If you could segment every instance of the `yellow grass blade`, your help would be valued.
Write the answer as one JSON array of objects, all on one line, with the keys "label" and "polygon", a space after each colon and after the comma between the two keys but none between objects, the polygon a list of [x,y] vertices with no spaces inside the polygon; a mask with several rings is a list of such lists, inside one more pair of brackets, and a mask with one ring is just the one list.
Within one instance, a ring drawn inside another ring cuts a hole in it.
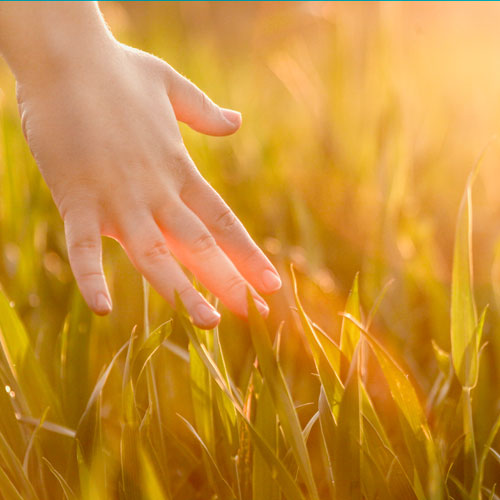
[{"label": "yellow grass blade", "polygon": [[475,336],[475,332],[477,321],[477,316],[472,287],[472,252],[471,247],[472,227],[471,184],[473,177],[471,173],[461,202],[457,219],[453,263],[451,309],[451,339],[453,364],[458,378],[463,387],[471,387],[476,383],[478,368],[478,343]]},{"label": "yellow grass blade", "polygon": [[280,424],[283,429],[285,437],[293,451],[300,472],[305,482],[310,496],[315,500],[319,498],[314,479],[307,449],[303,438],[299,420],[286,382],[280,367],[277,362],[270,338],[263,319],[258,312],[249,291],[247,292],[250,327],[252,340],[263,376],[268,384],[270,393],[279,418]]}]

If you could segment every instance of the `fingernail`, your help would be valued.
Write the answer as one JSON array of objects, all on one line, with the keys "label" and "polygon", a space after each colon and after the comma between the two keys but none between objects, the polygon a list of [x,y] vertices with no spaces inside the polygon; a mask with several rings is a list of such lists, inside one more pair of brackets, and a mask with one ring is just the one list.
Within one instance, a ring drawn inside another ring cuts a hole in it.
[{"label": "fingernail", "polygon": [[110,302],[107,296],[101,292],[97,294],[95,301],[95,308],[98,313],[104,314],[110,312],[112,307]]},{"label": "fingernail", "polygon": [[225,119],[231,123],[231,125],[238,127],[241,125],[242,119],[241,113],[238,112],[233,110],[222,108],[221,107],[221,111]]},{"label": "fingernail", "polygon": [[276,291],[281,288],[282,284],[281,280],[278,274],[273,271],[267,268],[263,273],[262,277],[262,281],[265,289],[270,292]]},{"label": "fingernail", "polygon": [[269,313],[269,308],[267,304],[259,297],[254,297],[256,307],[258,311],[262,316],[267,317]]},{"label": "fingernail", "polygon": [[210,324],[217,323],[220,318],[220,314],[215,310],[206,304],[202,303],[197,306],[195,310],[197,318],[204,324]]}]

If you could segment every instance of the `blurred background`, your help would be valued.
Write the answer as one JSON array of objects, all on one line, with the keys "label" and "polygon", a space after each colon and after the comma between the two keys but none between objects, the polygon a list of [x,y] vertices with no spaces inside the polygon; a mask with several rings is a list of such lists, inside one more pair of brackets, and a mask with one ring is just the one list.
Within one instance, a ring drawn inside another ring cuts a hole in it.
[{"label": "blurred background", "polygon": [[[456,216],[467,177],[486,146],[480,173],[473,190],[474,224],[473,247],[477,306],[490,305],[484,338],[490,342],[483,356],[492,362],[482,364],[482,375],[496,385],[500,380],[500,364],[493,362],[500,353],[497,303],[500,299],[500,139],[494,140],[500,129],[500,4],[475,2],[445,3],[211,2],[99,2],[105,17],[117,39],[162,57],[221,105],[242,111],[243,127],[233,138],[207,138],[180,125],[186,144],[201,172],[221,194],[282,273],[284,289],[269,299],[271,312],[268,324],[273,332],[284,321],[282,362],[298,403],[311,401],[312,368],[294,312],[289,266],[292,262],[298,271],[299,293],[310,316],[334,338],[338,338],[341,312],[354,277],[359,272],[362,299],[366,316],[387,283],[391,282],[375,317],[373,331],[400,355],[423,392],[428,391],[438,369],[432,353],[431,339],[449,351],[449,315],[452,250]],[[24,141],[15,103],[15,83],[4,62],[0,66],[0,282],[24,321],[45,366],[49,366],[70,315],[73,332],[88,349],[80,352],[88,384],[78,383],[74,398],[76,420],[102,366],[127,339],[135,324],[142,330],[144,310],[141,279],[115,241],[105,240],[105,268],[114,301],[114,312],[107,318],[92,317],[79,297],[68,263],[61,220]],[[229,369],[236,379],[247,377],[253,358],[246,325],[225,311],[220,328],[221,340],[230,352]],[[168,368],[163,384],[164,393],[182,414],[189,415],[187,369],[183,357],[167,351],[158,354]],[[173,316],[170,308],[153,291],[150,306],[150,322],[153,327]],[[176,331],[170,341],[182,347],[187,340]]]}]

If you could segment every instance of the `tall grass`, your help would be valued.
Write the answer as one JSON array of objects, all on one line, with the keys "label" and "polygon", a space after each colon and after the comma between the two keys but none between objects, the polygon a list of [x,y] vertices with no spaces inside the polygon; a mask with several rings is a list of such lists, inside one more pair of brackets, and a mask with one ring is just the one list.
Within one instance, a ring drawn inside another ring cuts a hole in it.
[{"label": "tall grass", "polygon": [[178,499],[494,499],[500,469],[499,424],[498,259],[495,252],[497,146],[489,148],[480,171],[466,179],[477,153],[499,126],[494,101],[500,77],[493,69],[497,7],[306,4],[102,4],[117,36],[165,58],[223,104],[243,110],[245,126],[234,138],[210,140],[182,128],[189,149],[203,173],[222,194],[282,271],[284,290],[270,299],[271,315],[265,323],[253,310],[248,325],[224,311],[220,328],[205,333],[192,326],[179,303],[175,313],[136,274],[115,242],[105,240],[105,266],[117,310],[108,318],[93,317],[81,300],[69,270],[59,217],[23,141],[15,105],[12,79],[1,69],[0,224],[0,497],[7,499],[123,498]]},{"label": "tall grass", "polygon": [[[318,376],[310,419],[303,425],[280,362],[280,340],[286,334],[280,326],[274,342],[249,293],[250,332],[255,360],[246,381],[238,384],[227,371],[226,354],[217,331],[200,331],[191,324],[179,299],[176,317],[150,332],[148,325],[148,285],[144,282],[145,329],[140,335],[135,327],[130,338],[102,368],[91,394],[74,423],[64,408],[73,388],[66,383],[68,349],[82,348],[77,342],[61,341],[57,358],[59,377],[53,382],[35,354],[29,335],[5,294],[0,295],[0,324],[2,352],[0,435],[0,485],[3,498],[153,498],[282,499],[366,499],[389,498],[441,499],[461,497],[465,499],[496,498],[494,477],[484,476],[487,464],[497,461],[500,454],[492,446],[500,426],[500,414],[485,440],[476,439],[471,401],[478,387],[481,340],[485,314],[477,319],[472,285],[470,180],[458,214],[453,270],[451,320],[451,355],[436,346],[436,356],[443,370],[433,389],[434,396],[426,410],[406,371],[363,321],[357,275],[344,310],[339,345],[308,317],[300,301],[296,278],[292,270],[297,312]],[[165,399],[157,380],[168,375],[170,367],[157,364],[158,352],[171,348],[167,342],[175,324],[188,340],[187,351],[175,348],[185,363],[189,365],[193,421],[175,410],[170,412],[184,425],[188,436],[178,436],[162,413],[160,401]],[[120,382],[118,391],[110,391],[111,377]],[[373,402],[373,387],[386,402]]]}]

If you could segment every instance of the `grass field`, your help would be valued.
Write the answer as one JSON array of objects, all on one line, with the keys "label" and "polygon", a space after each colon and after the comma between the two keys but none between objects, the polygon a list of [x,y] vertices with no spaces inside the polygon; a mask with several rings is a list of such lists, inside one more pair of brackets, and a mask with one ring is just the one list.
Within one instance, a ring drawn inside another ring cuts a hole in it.
[{"label": "grass field", "polygon": [[194,328],[179,307],[176,313],[140,278],[116,242],[104,239],[104,263],[115,307],[110,317],[92,316],[80,296],[68,265],[62,222],[23,139],[15,103],[15,84],[4,64],[0,70],[0,499],[84,499],[391,500],[499,499],[500,466],[500,232],[500,96],[500,8],[497,4],[301,3],[101,3],[105,15],[117,38],[166,59],[220,104],[242,111],[244,124],[236,136],[221,139],[201,136],[181,125],[187,147],[202,173],[228,202],[282,274],[284,289],[268,299],[272,311],[265,323],[255,312],[247,324],[223,309],[220,328],[206,332]]}]

